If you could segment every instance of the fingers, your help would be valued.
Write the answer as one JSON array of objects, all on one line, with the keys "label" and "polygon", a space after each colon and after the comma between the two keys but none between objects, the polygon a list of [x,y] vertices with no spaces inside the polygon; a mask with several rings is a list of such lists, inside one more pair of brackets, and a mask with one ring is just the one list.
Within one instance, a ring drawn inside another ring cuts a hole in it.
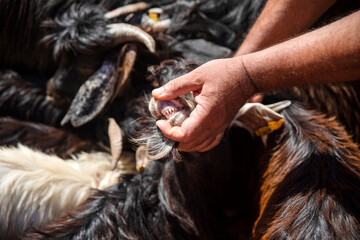
[{"label": "fingers", "polygon": [[199,149],[198,151],[200,152],[204,152],[208,151],[217,146],[220,142],[224,134],[225,133],[221,133],[219,134],[218,134],[214,140],[213,141],[213,142],[206,146],[203,146],[205,147]]},{"label": "fingers", "polygon": [[211,150],[213,148],[218,145],[222,138],[223,134],[223,132],[220,133],[214,136],[208,136],[211,132],[207,134],[202,134],[192,142],[187,143],[185,142],[181,142],[183,140],[184,136],[184,135],[181,128],[177,126],[172,127],[167,121],[163,120],[159,120],[156,124],[167,138],[180,142],[179,146],[178,148],[180,151],[189,152],[195,152],[193,151],[203,152]]},{"label": "fingers", "polygon": [[262,102],[263,98],[264,98],[264,94],[260,93],[258,93],[249,98],[247,102],[252,103],[258,103]]},{"label": "fingers", "polygon": [[166,137],[175,141],[180,141],[183,139],[184,135],[181,128],[177,126],[174,126],[174,127],[168,122],[164,120],[160,120],[156,122],[156,124],[160,129],[164,135]]},{"label": "fingers", "polygon": [[[160,120],[156,122],[156,124],[160,129],[164,135],[166,137],[170,139],[175,141],[180,142],[184,151],[194,151],[193,148],[194,146],[198,146],[207,140],[209,135],[212,134],[209,130],[199,129],[202,127],[197,127],[194,129],[190,129],[186,127],[173,126],[168,122],[164,120]],[[193,134],[192,135],[188,135],[185,133],[189,132]]]},{"label": "fingers", "polygon": [[180,151],[189,152],[206,152],[212,149],[217,146],[220,142],[224,134],[225,133],[220,133],[216,135],[214,136],[216,137],[207,137],[207,139],[203,142],[200,144],[196,146],[192,146],[192,148],[184,148],[180,143],[178,148]]},{"label": "fingers", "polygon": [[202,84],[194,79],[195,75],[191,72],[187,74],[172,80],[166,84],[159,88],[153,90],[152,94],[154,98],[158,99],[159,100],[170,100],[175,98],[181,95],[183,95],[191,91],[194,91],[200,89]]}]

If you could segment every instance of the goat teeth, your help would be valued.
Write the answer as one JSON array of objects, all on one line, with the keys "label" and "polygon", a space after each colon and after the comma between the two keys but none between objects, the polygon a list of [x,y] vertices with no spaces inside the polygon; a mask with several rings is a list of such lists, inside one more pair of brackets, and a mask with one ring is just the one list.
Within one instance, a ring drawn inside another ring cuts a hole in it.
[{"label": "goat teeth", "polygon": [[165,109],[162,111],[163,116],[165,116],[167,118],[177,111],[177,109],[172,107],[169,107]]}]

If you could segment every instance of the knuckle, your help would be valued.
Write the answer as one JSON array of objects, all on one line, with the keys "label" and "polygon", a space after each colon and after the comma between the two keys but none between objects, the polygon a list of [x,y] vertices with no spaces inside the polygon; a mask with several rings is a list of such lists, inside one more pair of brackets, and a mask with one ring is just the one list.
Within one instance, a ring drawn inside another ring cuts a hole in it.
[{"label": "knuckle", "polygon": [[192,72],[192,83],[197,86],[201,86],[202,85],[204,81],[202,77],[202,74],[198,71],[194,72],[196,71]]},{"label": "knuckle", "polygon": [[180,89],[180,85],[179,81],[181,80],[175,79],[172,80],[167,84],[164,86],[165,90],[171,91],[175,91],[179,89]]}]

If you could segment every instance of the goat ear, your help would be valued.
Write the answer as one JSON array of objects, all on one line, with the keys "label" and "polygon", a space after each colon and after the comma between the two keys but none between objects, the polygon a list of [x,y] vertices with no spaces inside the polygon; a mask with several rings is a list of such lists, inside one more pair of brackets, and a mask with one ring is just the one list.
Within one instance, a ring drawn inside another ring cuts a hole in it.
[{"label": "goat ear", "polygon": [[79,89],[74,98],[66,114],[61,123],[63,125],[70,121],[74,127],[78,127],[83,125],[87,123],[96,117],[100,113],[111,98],[115,87],[118,76],[116,69],[116,64],[110,61],[105,60],[103,64],[98,71],[93,74]]},{"label": "goat ear", "polygon": [[148,148],[144,145],[142,145],[138,147],[136,151],[136,168],[139,173],[143,168],[146,168],[151,161],[149,158],[148,152]]},{"label": "goat ear", "polygon": [[264,105],[260,103],[248,103],[244,104],[244,106],[240,108],[237,114],[232,122],[230,126],[237,126],[242,127],[248,130],[251,134],[255,133],[257,136],[268,135],[271,131],[279,129],[281,127],[283,120],[283,116],[277,112],[279,112],[291,105],[291,101],[287,100],[276,103],[268,105]]},{"label": "goat ear", "polygon": [[123,146],[123,132],[118,124],[114,118],[109,118],[108,132],[110,144],[111,153],[112,157],[111,170],[114,170],[116,167],[121,155]]},{"label": "goat ear", "polygon": [[126,88],[130,83],[130,76],[131,72],[133,69],[137,55],[137,48],[135,44],[125,44],[122,48],[118,57],[117,66],[116,72],[117,71],[119,75],[114,93],[111,99],[111,103],[112,102],[114,101],[116,97],[121,96],[124,94]]}]

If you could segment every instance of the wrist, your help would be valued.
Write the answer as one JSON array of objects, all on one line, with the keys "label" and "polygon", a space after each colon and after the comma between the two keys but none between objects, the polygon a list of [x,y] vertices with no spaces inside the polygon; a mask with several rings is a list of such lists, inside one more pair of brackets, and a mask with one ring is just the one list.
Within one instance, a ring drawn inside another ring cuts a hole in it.
[{"label": "wrist", "polygon": [[241,92],[246,98],[247,99],[259,92],[259,88],[258,87],[255,83],[254,80],[248,70],[246,66],[246,63],[243,56],[239,56],[241,57],[235,57],[237,60],[237,64],[239,71],[240,76],[238,79],[241,91]]},{"label": "wrist", "polygon": [[241,57],[240,63],[241,62],[242,67],[246,77],[246,79],[248,83],[252,88],[253,90],[253,94],[257,93],[259,92],[258,88],[254,82],[247,69],[244,63],[244,61]]}]

